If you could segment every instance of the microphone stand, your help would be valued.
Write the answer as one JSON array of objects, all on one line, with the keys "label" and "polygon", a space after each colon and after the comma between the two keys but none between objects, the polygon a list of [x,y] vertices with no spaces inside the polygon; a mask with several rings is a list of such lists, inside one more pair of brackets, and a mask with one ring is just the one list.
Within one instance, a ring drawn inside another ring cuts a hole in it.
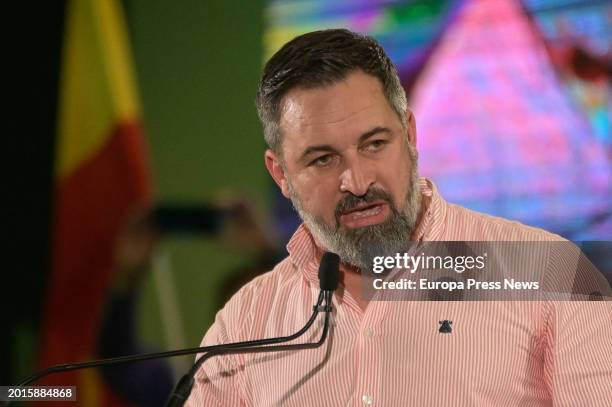
[{"label": "microphone stand", "polygon": [[[304,326],[294,334],[282,337],[245,341],[233,343],[145,354],[124,356],[79,363],[54,365],[35,374],[20,382],[16,386],[25,386],[32,383],[49,374],[64,372],[80,369],[114,365],[132,362],[200,353],[205,353],[196,362],[185,376],[180,380],[167,401],[166,406],[182,406],[190,394],[194,381],[193,377],[202,364],[208,359],[217,355],[237,353],[254,353],[316,348],[323,344],[328,334],[333,292],[337,288],[339,279],[339,256],[333,253],[327,252],[322,257],[319,269],[319,278],[321,286],[321,290],[311,316]],[[301,336],[311,327],[319,313],[325,311],[325,316],[323,330],[321,337],[318,342],[282,345],[274,345],[293,340]],[[6,405],[10,405],[10,400]]]}]

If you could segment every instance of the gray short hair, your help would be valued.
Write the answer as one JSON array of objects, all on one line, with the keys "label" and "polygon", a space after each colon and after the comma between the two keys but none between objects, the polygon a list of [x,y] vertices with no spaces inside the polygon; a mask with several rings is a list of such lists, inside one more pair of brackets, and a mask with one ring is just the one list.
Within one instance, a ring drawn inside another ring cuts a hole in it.
[{"label": "gray short hair", "polygon": [[262,123],[265,140],[269,148],[280,155],[282,151],[282,136],[280,130],[280,109],[283,97],[291,90],[297,88],[309,89],[331,85],[342,80],[351,72],[360,70],[379,79],[383,88],[384,95],[399,118],[403,126],[406,127],[407,99],[396,69],[392,62],[378,42],[371,37],[355,33],[345,29],[330,29],[307,33],[297,37],[286,44],[266,63],[257,91],[256,104],[259,117]]}]

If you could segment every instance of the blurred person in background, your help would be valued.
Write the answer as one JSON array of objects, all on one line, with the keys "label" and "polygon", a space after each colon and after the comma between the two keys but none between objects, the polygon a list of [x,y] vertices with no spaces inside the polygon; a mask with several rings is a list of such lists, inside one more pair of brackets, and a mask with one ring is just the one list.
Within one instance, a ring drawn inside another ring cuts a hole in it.
[{"label": "blurred person in background", "polygon": [[[135,210],[128,218],[118,236],[115,243],[113,279],[108,294],[98,340],[98,358],[106,358],[160,351],[142,343],[138,335],[137,305],[143,281],[151,269],[155,252],[162,238],[170,234],[195,233],[215,238],[231,249],[247,249],[255,253],[255,260],[239,269],[228,272],[229,277],[220,291],[218,301],[224,302],[251,278],[267,270],[270,264],[278,259],[273,238],[263,230],[249,202],[235,193],[225,192],[212,204],[193,207],[160,205],[151,210],[147,209]],[[115,366],[105,366],[101,368],[103,378],[118,395],[137,406],[144,407],[163,406],[175,380],[168,359],[155,359]]]}]

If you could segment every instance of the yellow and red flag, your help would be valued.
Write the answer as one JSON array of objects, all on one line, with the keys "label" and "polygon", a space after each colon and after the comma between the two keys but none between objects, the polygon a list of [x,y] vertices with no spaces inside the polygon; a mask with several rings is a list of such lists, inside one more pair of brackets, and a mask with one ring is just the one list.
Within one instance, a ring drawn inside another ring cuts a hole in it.
[{"label": "yellow and red flag", "polygon": [[[58,135],[56,149],[53,224],[52,272],[45,299],[40,360],[41,366],[92,359],[96,356],[96,343],[112,267],[114,241],[129,212],[149,205],[151,198],[151,185],[147,155],[140,122],[140,111],[124,19],[118,0],[74,0],[68,2],[60,84]],[[83,370],[50,377],[44,383],[48,385],[77,384],[78,404],[90,406],[116,405],[117,401],[103,384],[95,370]]]}]

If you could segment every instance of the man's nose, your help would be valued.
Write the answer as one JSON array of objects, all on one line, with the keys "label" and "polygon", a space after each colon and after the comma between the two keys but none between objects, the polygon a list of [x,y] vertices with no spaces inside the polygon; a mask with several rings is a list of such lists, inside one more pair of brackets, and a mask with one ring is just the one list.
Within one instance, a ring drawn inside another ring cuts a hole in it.
[{"label": "man's nose", "polygon": [[370,186],[375,182],[374,171],[371,170],[366,163],[364,163],[359,160],[355,160],[350,162],[340,176],[340,190],[343,192],[349,192],[356,196],[362,196],[366,194]]}]

